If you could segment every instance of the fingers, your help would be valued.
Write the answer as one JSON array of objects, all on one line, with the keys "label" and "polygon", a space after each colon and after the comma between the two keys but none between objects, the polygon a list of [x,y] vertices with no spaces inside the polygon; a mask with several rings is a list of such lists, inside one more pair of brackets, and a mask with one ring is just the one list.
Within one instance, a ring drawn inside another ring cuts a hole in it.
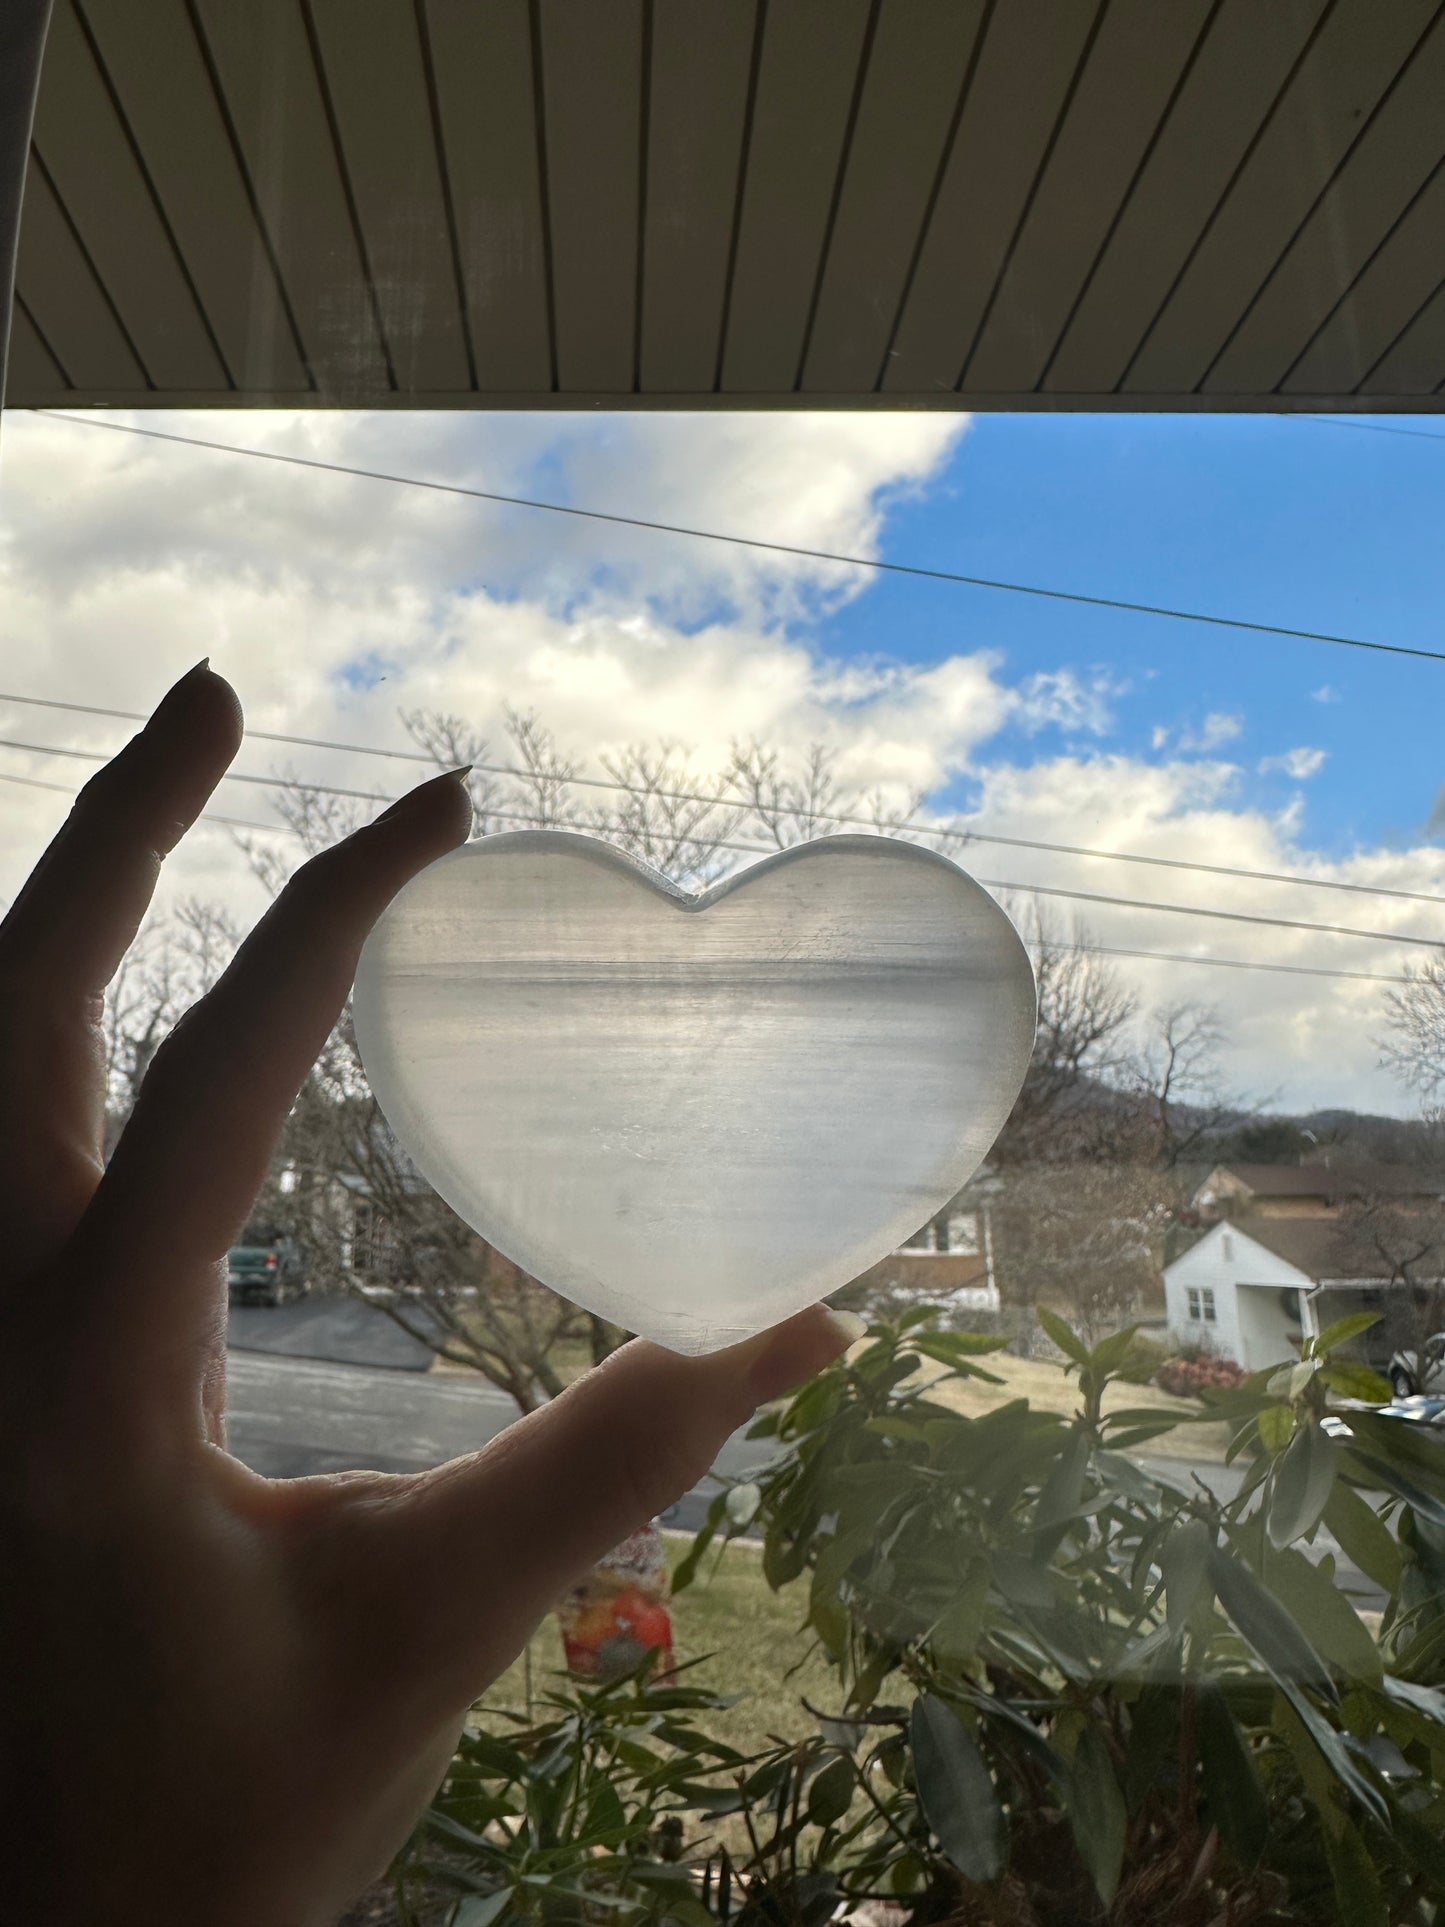
[{"label": "fingers", "polygon": [[396,1629],[410,1651],[429,1654],[439,1719],[463,1707],[510,1662],[560,1595],[600,1557],[683,1495],[710,1469],[726,1440],[757,1408],[833,1362],[865,1330],[862,1319],[818,1305],[748,1342],[701,1358],[683,1358],[641,1340],[629,1344],[546,1407],[512,1426],[481,1452],[362,1502],[373,1510],[357,1551],[374,1579],[382,1569],[399,1576]]},{"label": "fingers", "polygon": [[237,751],[241,732],[240,706],[228,684],[201,664],[172,688],[142,732],[89,782],[0,927],[0,1167],[5,1177],[5,1203],[0,1205],[0,1245],[17,1276],[52,1253],[71,1231],[99,1176],[105,1093],[97,1030],[100,999],[147,911],[162,861],[197,815]]},{"label": "fingers", "polygon": [[371,825],[303,866],[253,932],[218,983],[181,1021],[152,1063],[131,1118],[76,1240],[77,1268],[109,1294],[131,1342],[151,1340],[151,1355],[130,1369],[161,1369],[164,1357],[174,1360],[193,1397],[210,1315],[199,1276],[222,1257],[253,1204],[287,1113],[345,1003],[363,942],[375,920],[408,878],[464,839],[470,822],[470,798],[451,773],[413,791]]},{"label": "fingers", "polygon": [[240,704],[229,684],[202,662],[173,686],[139,734],[83,787],[70,814],[0,926],[0,969],[8,983],[42,985],[49,996],[102,993],[134,936],[149,904],[162,861],[196,817],[241,745]]}]

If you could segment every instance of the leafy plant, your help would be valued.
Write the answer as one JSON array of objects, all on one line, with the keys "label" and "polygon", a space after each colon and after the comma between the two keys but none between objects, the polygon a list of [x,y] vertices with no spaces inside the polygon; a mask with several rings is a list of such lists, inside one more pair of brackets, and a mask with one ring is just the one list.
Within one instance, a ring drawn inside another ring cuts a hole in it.
[{"label": "leafy plant", "polygon": [[593,1688],[562,1681],[541,1697],[541,1718],[495,1714],[496,1724],[464,1733],[443,1786],[394,1875],[402,1891],[421,1874],[431,1886],[459,1895],[451,1927],[490,1927],[496,1923],[597,1919],[674,1922],[683,1927],[713,1927],[683,1859],[683,1813],[731,1811],[753,1796],[743,1755],[710,1737],[695,1722],[699,1712],[725,1709],[730,1702],[685,1683],[657,1682],[646,1667],[627,1680]]},{"label": "leafy plant", "polygon": [[[1234,1471],[1220,1486],[1150,1470],[1126,1455],[1181,1421],[1152,1407],[1105,1410],[1107,1388],[1129,1370],[1135,1335],[1123,1331],[1091,1346],[1051,1312],[1040,1315],[1080,1393],[1071,1418],[1014,1401],[968,1419],[939,1397],[948,1378],[992,1378],[986,1359],[1004,1340],[946,1332],[915,1310],[754,1425],[779,1448],[767,1469],[718,1498],[674,1585],[696,1581],[710,1543],[739,1530],[761,1535],[768,1583],[796,1599],[838,1682],[814,1739],[744,1759],[702,1735],[695,1714],[722,1704],[686,1685],[557,1690],[545,1720],[465,1740],[426,1837],[455,1856],[459,1927],[513,1919],[739,1920],[751,1927],[820,1927],[842,1907],[886,1896],[920,1926],[947,1920],[973,1927],[1135,1927],[1166,1920],[1181,1927],[1434,1927],[1445,1911],[1445,1454],[1430,1436],[1370,1409],[1388,1388],[1343,1353],[1361,1326],[1348,1319],[1309,1343],[1298,1362],[1206,1395],[1200,1417],[1229,1423]],[[1377,1631],[1337,1583],[1337,1548],[1368,1576],[1385,1600]]]},{"label": "leafy plant", "polygon": [[[756,1426],[786,1448],[757,1484],[766,1569],[775,1584],[806,1586],[809,1622],[837,1668],[844,1713],[892,1747],[890,1823],[843,1872],[844,1887],[909,1894],[920,1918],[1073,1923],[1432,1920],[1445,1889],[1445,1457],[1439,1442],[1356,1404],[1389,1396],[1383,1382],[1341,1353],[1362,1327],[1347,1319],[1309,1343],[1300,1362],[1207,1397],[1202,1417],[1230,1420],[1240,1488],[1231,1498],[1145,1469],[1124,1454],[1178,1422],[1153,1408],[1104,1410],[1104,1391],[1129,1358],[1134,1334],[1122,1331],[1091,1347],[1050,1313],[1040,1317],[1080,1388],[1072,1420],[1011,1403],[973,1420],[946,1407],[918,1370],[927,1359],[951,1375],[975,1375],[991,1342],[938,1333],[925,1321],[872,1331],[870,1345]],[[1334,1542],[1386,1595],[1378,1637],[1336,1583]]]}]

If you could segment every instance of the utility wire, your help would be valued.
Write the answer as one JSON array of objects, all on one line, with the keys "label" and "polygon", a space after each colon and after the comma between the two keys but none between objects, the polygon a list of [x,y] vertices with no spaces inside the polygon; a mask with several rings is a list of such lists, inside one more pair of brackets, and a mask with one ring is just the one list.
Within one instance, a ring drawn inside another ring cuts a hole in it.
[{"label": "utility wire", "polygon": [[[1177,964],[1259,971],[1342,980],[1402,985],[1410,981],[1408,977],[1325,967],[1154,951],[1089,943],[1090,951],[1106,956]],[[300,837],[301,832],[288,823],[263,824],[202,811],[197,821],[229,828]],[[78,793],[72,787],[0,770],[0,780],[74,798]],[[536,818],[520,812],[490,811],[486,814],[534,823]],[[1045,941],[1038,947],[1059,952],[1067,946]],[[728,845],[724,847],[762,850],[764,846]]]},{"label": "utility wire", "polygon": [[[1212,919],[1273,928],[1290,929],[1435,949],[1445,948],[1445,937],[1432,937],[1278,917],[1198,905],[1181,905],[1015,880],[979,877],[975,880],[987,888],[1139,910]],[[376,792],[229,770],[221,780],[311,795],[326,795],[376,804],[384,800]],[[107,753],[26,743],[0,737],[0,747],[103,764]],[[777,846],[707,838],[710,847],[757,855],[774,853]]]},{"label": "utility wire", "polygon": [[[1161,953],[1145,950],[1095,944],[1091,942],[1088,947],[1091,952],[1112,957],[1143,959],[1187,965],[1200,964],[1216,967],[1400,985],[1408,983],[1410,978],[1379,973],[1347,971],[1323,967],[1211,956],[1205,957],[1190,956],[1185,953]],[[1064,953],[1068,946],[1046,942],[1041,948]]]},{"label": "utility wire", "polygon": [[1414,658],[1445,661],[1445,652],[1373,640],[1010,581],[782,543],[448,483],[150,429],[51,410],[31,410],[36,416],[155,440],[494,503],[835,564],[1078,605],[1170,619],[1205,626],[1353,648]]},{"label": "utility wire", "polygon": [[1420,439],[1438,442],[1445,441],[1445,435],[1427,430],[1410,429],[1382,423],[1366,422],[1312,415],[1295,418],[1321,426],[1387,435],[1408,439]]},{"label": "utility wire", "polygon": [[[267,824],[202,811],[196,820],[208,824],[255,831],[294,834],[287,825]],[[80,793],[72,787],[7,771],[0,771],[0,781],[74,798]]]},{"label": "utility wire", "polygon": [[[881,826],[875,818],[852,813],[789,808],[785,813],[798,819],[860,826],[872,830],[908,831],[966,844],[989,844],[1215,875],[1293,885],[1445,906],[1445,896],[1384,886],[1145,854],[1099,849],[970,829],[960,830],[909,818]],[[435,765],[435,758],[423,751],[313,738],[247,728],[247,738],[279,744]],[[647,791],[618,780],[569,775],[566,784],[628,794],[650,794],[660,799],[748,809],[756,807],[745,797],[730,794],[658,788]],[[142,723],[149,719],[143,712],[0,692],[0,704],[47,708]],[[523,779],[535,774],[520,767],[475,760],[473,767],[482,773]]]}]

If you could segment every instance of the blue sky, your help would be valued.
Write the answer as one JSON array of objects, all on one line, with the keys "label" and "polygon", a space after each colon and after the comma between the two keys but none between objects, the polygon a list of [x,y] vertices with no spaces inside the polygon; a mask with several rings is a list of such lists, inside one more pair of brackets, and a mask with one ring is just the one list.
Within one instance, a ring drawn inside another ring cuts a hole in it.
[{"label": "blue sky", "polygon": [[[887,557],[971,573],[1445,650],[1445,436],[1438,443],[1277,417],[980,416],[926,491],[891,508],[886,538]],[[1241,766],[1241,797],[1272,809],[1300,789],[1284,772],[1254,774],[1258,762],[1302,746],[1326,749],[1329,758],[1305,790],[1303,824],[1309,841],[1324,854],[1417,840],[1443,776],[1440,721],[1445,704],[1445,665],[884,576],[825,625],[830,649],[934,661],[970,646],[1003,650],[1010,676],[1071,666],[1082,674],[1101,668],[1120,684],[1108,744],[1145,759],[1159,757],[1211,712],[1239,717],[1242,729],[1227,751]],[[1051,745],[1013,729],[1000,742],[1005,753],[1028,762]],[[1152,746],[1158,727],[1171,729],[1170,745]]]}]

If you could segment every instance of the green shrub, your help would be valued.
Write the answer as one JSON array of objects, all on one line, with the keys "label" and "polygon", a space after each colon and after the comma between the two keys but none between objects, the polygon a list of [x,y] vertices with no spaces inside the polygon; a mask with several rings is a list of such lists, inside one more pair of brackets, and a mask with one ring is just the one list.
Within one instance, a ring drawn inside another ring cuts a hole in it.
[{"label": "green shrub", "polygon": [[[658,1703],[642,1681],[615,1695],[559,1694],[552,1724],[503,1756],[490,1741],[462,1754],[437,1809],[474,1885],[457,1927],[523,1918],[730,1921],[763,1927],[819,1927],[840,1905],[886,1895],[902,1904],[913,1927],[949,1920],[972,1927],[1145,1927],[1390,1927],[1445,1918],[1445,1457],[1436,1441],[1412,1427],[1351,1406],[1341,1428],[1331,1403],[1382,1397],[1383,1383],[1335,1354],[1360,1328],[1349,1319],[1309,1344],[1301,1361],[1207,1398],[1209,1417],[1229,1419],[1242,1488],[1223,1502],[1188,1477],[1152,1476],[1124,1454],[1177,1422],[1154,1408],[1103,1411],[1105,1389],[1130,1356],[1128,1331],[1089,1349],[1052,1313],[1040,1316],[1080,1389],[1072,1419],[1016,1402],[968,1419],[911,1383],[924,1357],[959,1376],[984,1374],[993,1340],[943,1332],[914,1312],[753,1427],[779,1450],[749,1491],[718,1501],[676,1583],[699,1573],[705,1546],[741,1519],[762,1536],[768,1582],[795,1595],[838,1682],[813,1739],[743,1760],[700,1740],[687,1705]],[[1337,1587],[1324,1529],[1385,1595],[1378,1634]],[[664,1819],[682,1859],[653,1863]]]}]

